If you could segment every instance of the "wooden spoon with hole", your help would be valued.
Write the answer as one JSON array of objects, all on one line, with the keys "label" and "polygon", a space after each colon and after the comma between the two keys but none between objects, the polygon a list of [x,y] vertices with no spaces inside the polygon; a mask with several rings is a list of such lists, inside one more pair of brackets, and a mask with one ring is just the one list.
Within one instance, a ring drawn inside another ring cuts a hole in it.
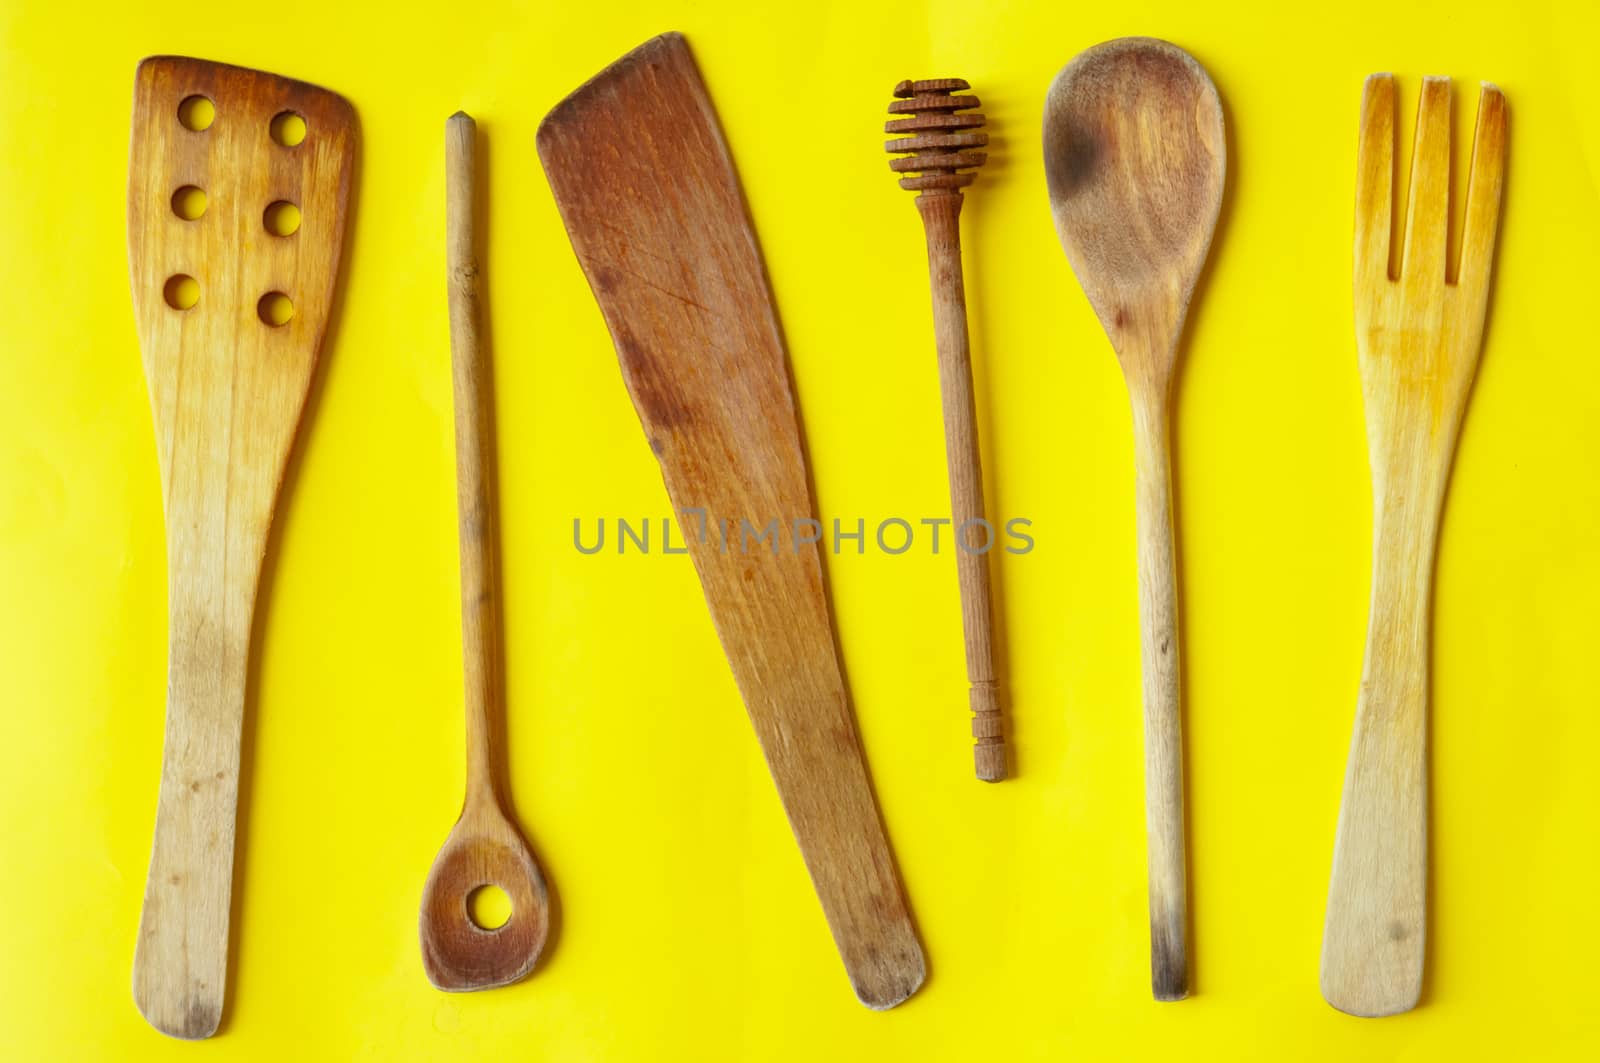
[{"label": "wooden spoon with hole", "polygon": [[1105,42],[1080,54],[1056,78],[1045,101],[1044,148],[1048,185],[1058,232],[1070,262],[1122,364],[1132,402],[1135,448],[1139,575],[1145,714],[1147,831],[1153,990],[1157,1000],[1178,1000],[1189,991],[1176,576],[1171,511],[1169,412],[1176,353],[1191,295],[1209,249],[1225,181],[1225,139],[1221,104],[1210,78],[1191,56],[1169,43],[1142,37]]},{"label": "wooden spoon with hole", "polygon": [[[516,982],[532,969],[545,943],[549,924],[547,883],[525,840],[504,809],[496,784],[493,713],[500,711],[503,693],[498,604],[498,572],[493,499],[493,441],[486,351],[480,343],[479,269],[475,235],[476,127],[470,116],[457,112],[446,123],[447,245],[455,413],[467,736],[467,789],[462,814],[435,860],[425,885],[420,914],[421,947],[426,974],[437,988],[452,991],[480,990]],[[500,887],[512,901],[510,918],[491,930],[474,923],[469,905],[472,893],[485,885]]]}]

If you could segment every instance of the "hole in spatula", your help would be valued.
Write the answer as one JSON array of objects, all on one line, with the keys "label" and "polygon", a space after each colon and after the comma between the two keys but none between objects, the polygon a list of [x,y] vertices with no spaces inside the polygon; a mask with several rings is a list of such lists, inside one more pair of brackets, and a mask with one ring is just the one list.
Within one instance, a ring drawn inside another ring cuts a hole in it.
[{"label": "hole in spatula", "polygon": [[473,924],[480,929],[490,931],[503,927],[509,920],[512,914],[512,905],[509,895],[500,887],[487,883],[472,890],[467,899],[468,914]]},{"label": "hole in spatula", "polygon": [[205,131],[215,119],[215,107],[210,99],[202,95],[191,95],[181,101],[178,108],[178,117],[181,125],[191,131]]},{"label": "hole in spatula", "polygon": [[271,327],[280,327],[288,323],[294,315],[294,306],[288,296],[281,292],[273,291],[262,296],[258,303],[258,316],[263,323]]},{"label": "hole in spatula", "polygon": [[186,185],[176,189],[171,199],[171,203],[174,214],[181,219],[188,221],[196,220],[204,214],[207,207],[207,198],[205,192],[196,186]]},{"label": "hole in spatula", "polygon": [[271,121],[270,126],[271,136],[275,143],[285,147],[295,147],[303,141],[307,133],[307,125],[305,119],[297,113],[292,111],[279,112]]},{"label": "hole in spatula", "polygon": [[264,212],[264,224],[267,230],[275,236],[286,237],[296,232],[300,226],[301,216],[299,208],[293,203],[286,201],[276,201],[269,205]]},{"label": "hole in spatula", "polygon": [[197,304],[200,293],[198,282],[191,276],[184,274],[175,274],[165,282],[163,293],[165,301],[171,308],[181,311],[189,310]]}]

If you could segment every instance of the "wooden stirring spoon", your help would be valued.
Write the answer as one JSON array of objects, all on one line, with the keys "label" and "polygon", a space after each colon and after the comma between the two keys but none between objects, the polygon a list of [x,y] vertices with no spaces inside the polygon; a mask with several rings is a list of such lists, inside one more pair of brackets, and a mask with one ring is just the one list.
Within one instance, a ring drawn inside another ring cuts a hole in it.
[{"label": "wooden stirring spoon", "polygon": [[[426,974],[437,988],[452,991],[480,990],[513,983],[531,971],[544,945],[549,927],[549,902],[545,879],[525,840],[504,809],[496,783],[492,713],[502,711],[503,693],[493,481],[494,460],[487,359],[480,341],[479,266],[475,241],[476,127],[472,118],[458,111],[446,123],[447,244],[455,415],[467,737],[467,791],[461,815],[435,860],[424,889],[420,917],[421,947]],[[491,884],[504,890],[511,902],[511,917],[498,928],[479,927],[469,910],[472,893]]]},{"label": "wooden stirring spoon", "polygon": [[1129,37],[1100,44],[1079,55],[1055,78],[1045,103],[1044,154],[1055,223],[1068,258],[1122,364],[1131,398],[1135,439],[1139,578],[1145,714],[1147,832],[1153,990],[1157,1000],[1182,1000],[1189,988],[1176,576],[1171,511],[1169,412],[1177,348],[1193,289],[1209,249],[1225,182],[1225,135],[1220,101],[1209,77],[1191,56],[1166,41]]},{"label": "wooden stirring spoon", "polygon": [[134,959],[133,996],[143,1016],[161,1032],[188,1040],[210,1036],[220,1023],[225,995],[242,729],[251,632],[267,534],[334,300],[356,144],[356,114],[345,99],[315,86],[266,73],[197,59],[165,56],[143,60],[136,74],[128,196],[128,233],[133,299],[156,432],[164,501],[168,564],[169,660],[164,754],[151,859]]},{"label": "wooden stirring spoon", "polygon": [[1389,1015],[1412,1009],[1420,997],[1425,959],[1428,785],[1427,746],[1429,631],[1435,551],[1451,462],[1479,357],[1494,259],[1507,138],[1505,99],[1492,84],[1481,89],[1458,268],[1447,263],[1451,146],[1450,79],[1426,78],[1419,103],[1403,251],[1397,274],[1391,267],[1392,218],[1395,207],[1395,90],[1392,76],[1380,73],[1366,82],[1360,130],[1354,259],[1356,332],[1374,491],[1374,550],[1368,639],[1335,843],[1322,956],[1321,983],[1324,999],[1342,1011],[1361,1016]]}]

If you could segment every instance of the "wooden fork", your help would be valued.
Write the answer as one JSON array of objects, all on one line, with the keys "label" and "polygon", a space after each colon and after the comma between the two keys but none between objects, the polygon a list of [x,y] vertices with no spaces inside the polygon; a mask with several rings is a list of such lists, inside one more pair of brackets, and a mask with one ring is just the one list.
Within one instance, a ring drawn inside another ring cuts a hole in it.
[{"label": "wooden fork", "polygon": [[1366,1017],[1409,1011],[1420,997],[1424,962],[1427,859],[1427,713],[1431,590],[1439,521],[1455,445],[1481,347],[1504,173],[1507,104],[1497,87],[1482,86],[1458,265],[1447,264],[1451,146],[1450,83],[1448,78],[1425,78],[1419,106],[1403,252],[1397,269],[1391,265],[1391,221],[1395,197],[1395,90],[1392,76],[1378,73],[1365,82],[1359,151],[1354,256],[1355,317],[1374,493],[1374,549],[1368,642],[1333,858],[1321,970],[1322,995],[1337,1009]]}]

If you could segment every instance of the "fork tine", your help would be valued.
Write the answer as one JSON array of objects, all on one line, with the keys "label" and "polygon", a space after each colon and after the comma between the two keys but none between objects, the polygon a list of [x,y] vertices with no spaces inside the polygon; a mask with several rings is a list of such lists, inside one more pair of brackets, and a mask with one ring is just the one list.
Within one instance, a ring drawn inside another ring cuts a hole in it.
[{"label": "fork tine", "polygon": [[1464,288],[1486,294],[1496,239],[1506,152],[1506,102],[1497,86],[1485,83],[1481,89],[1466,203],[1466,212],[1457,282]]},{"label": "fork tine", "polygon": [[1394,197],[1395,93],[1393,76],[1389,74],[1373,74],[1366,80],[1363,93],[1356,192],[1355,264],[1358,275],[1375,275],[1379,280],[1388,278]]},{"label": "fork tine", "polygon": [[1407,215],[1406,232],[1401,270],[1402,276],[1423,284],[1443,284],[1447,243],[1451,154],[1450,79],[1444,77],[1426,77],[1423,83],[1418,112]]}]

